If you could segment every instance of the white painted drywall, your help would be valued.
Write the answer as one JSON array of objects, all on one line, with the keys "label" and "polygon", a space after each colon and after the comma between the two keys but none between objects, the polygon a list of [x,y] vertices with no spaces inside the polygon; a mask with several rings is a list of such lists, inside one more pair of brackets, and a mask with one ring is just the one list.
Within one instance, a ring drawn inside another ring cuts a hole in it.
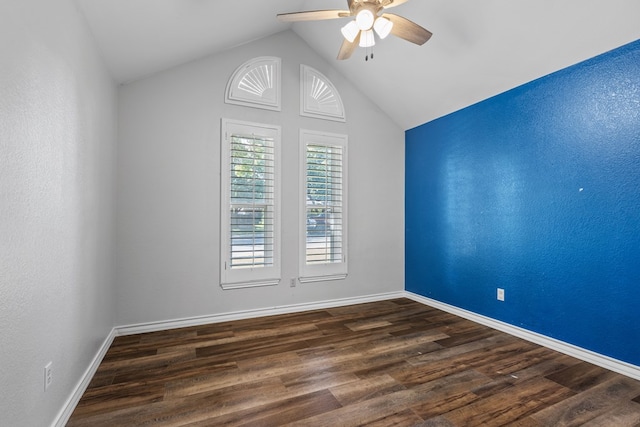
[{"label": "white painted drywall", "polygon": [[[0,3],[0,426],[47,426],[54,421],[113,326],[112,257],[113,223],[113,162],[115,158],[116,119],[116,89],[99,56],[83,18],[70,0],[5,0]],[[53,361],[53,384],[44,393],[44,365]]]},{"label": "white painted drywall", "polygon": [[[403,290],[404,176],[404,132],[328,64],[316,54],[291,30],[145,78],[120,87],[118,100],[119,128],[117,164],[116,265],[117,324],[122,325],[342,298]],[[223,291],[219,286],[220,122],[222,117],[281,125],[283,138],[283,229],[282,262],[283,283],[275,287]],[[298,277],[298,135],[301,128],[349,134],[349,277],[345,280],[289,286],[289,278]],[[282,112],[224,104],[224,92],[227,81],[239,65],[257,56],[282,57]],[[301,63],[314,67],[327,76],[339,90],[346,109],[347,124],[301,117],[299,113],[299,71]]]}]

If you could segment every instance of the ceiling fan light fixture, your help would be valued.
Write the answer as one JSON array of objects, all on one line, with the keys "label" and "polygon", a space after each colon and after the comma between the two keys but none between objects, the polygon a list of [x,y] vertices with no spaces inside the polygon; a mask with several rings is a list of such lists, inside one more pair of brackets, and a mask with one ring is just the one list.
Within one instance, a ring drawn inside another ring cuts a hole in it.
[{"label": "ceiling fan light fixture", "polygon": [[360,47],[371,47],[375,45],[375,39],[373,30],[365,30],[367,31],[362,31],[359,44]]},{"label": "ceiling fan light fixture", "polygon": [[421,26],[399,15],[385,13],[383,10],[404,4],[409,0],[346,0],[348,9],[312,10],[277,14],[277,18],[281,21],[286,22],[314,21],[331,20],[350,17],[349,22],[340,29],[343,38],[337,57],[338,61],[350,58],[355,50],[359,47],[364,47],[368,50],[365,59],[373,59],[373,47],[377,38],[384,39],[391,34],[396,37],[420,46],[429,40],[433,34]]},{"label": "ceiling fan light fixture", "polygon": [[371,29],[374,23],[375,17],[372,11],[368,9],[361,9],[357,14],[355,19],[358,27],[361,31],[366,31]]},{"label": "ceiling fan light fixture", "polygon": [[374,25],[374,29],[380,38],[383,39],[387,37],[390,33],[393,27],[393,22],[386,18],[382,17],[378,17],[375,21]]},{"label": "ceiling fan light fixture", "polygon": [[351,43],[353,43],[359,32],[360,31],[356,22],[352,20],[341,29],[341,32],[345,39]]}]

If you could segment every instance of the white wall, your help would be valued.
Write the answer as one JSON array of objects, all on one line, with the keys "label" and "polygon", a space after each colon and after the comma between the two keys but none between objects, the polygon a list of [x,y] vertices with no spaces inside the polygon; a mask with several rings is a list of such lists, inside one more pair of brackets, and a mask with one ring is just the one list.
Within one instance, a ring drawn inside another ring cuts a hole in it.
[{"label": "white wall", "polygon": [[[83,19],[69,0],[5,0],[0,3],[0,426],[46,426],[54,421],[114,324],[112,283],[113,163],[115,155],[116,117],[116,89],[96,51]],[[53,385],[44,393],[43,368],[48,361],[53,361]]]},{"label": "white wall", "polygon": [[[121,87],[119,91],[119,125],[116,246],[117,324],[121,325],[181,318],[398,291],[403,290],[404,176],[404,132],[328,64],[320,58],[291,30],[225,52],[193,62]],[[219,285],[220,121],[221,117],[281,125],[283,133],[283,283],[275,287],[223,291]],[[349,275],[347,280],[289,286],[289,279],[298,276],[298,131],[302,128],[349,134],[349,207],[350,222]],[[283,111],[276,112],[224,104],[226,82],[239,64],[258,56],[282,57]],[[299,68],[301,63],[314,67],[331,79],[341,95],[347,112],[347,124],[299,117]]]}]

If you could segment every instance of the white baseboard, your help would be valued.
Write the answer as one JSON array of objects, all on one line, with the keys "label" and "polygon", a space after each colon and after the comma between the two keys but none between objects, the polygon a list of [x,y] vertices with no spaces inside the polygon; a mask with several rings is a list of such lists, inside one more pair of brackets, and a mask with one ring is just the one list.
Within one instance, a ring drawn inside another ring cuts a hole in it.
[{"label": "white baseboard", "polygon": [[85,371],[70,397],[67,400],[52,424],[52,427],[64,427],[67,423],[77,405],[92,379],[106,353],[110,347],[116,335],[116,330],[114,327],[105,339],[88,367]]},{"label": "white baseboard", "polygon": [[640,367],[571,344],[537,333],[500,321],[435,300],[418,295],[411,292],[405,291],[405,296],[415,301],[444,311],[475,322],[509,334],[548,348],[621,374],[640,381]]},{"label": "white baseboard", "polygon": [[118,336],[130,335],[186,327],[197,326],[215,323],[261,317],[330,308],[405,297],[405,291],[398,291],[389,293],[375,294],[366,296],[346,298],[309,303],[295,304],[259,309],[247,310],[210,315],[136,324],[117,327],[115,329]]}]

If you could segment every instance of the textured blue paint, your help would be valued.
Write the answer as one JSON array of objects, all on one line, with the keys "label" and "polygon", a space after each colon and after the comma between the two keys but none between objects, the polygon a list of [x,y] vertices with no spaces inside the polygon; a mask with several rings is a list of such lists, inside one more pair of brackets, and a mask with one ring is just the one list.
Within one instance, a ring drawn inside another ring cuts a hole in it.
[{"label": "textured blue paint", "polygon": [[[406,290],[555,338],[640,366],[640,40],[545,77],[408,131],[406,135]],[[506,302],[496,301],[497,287],[506,289]]]}]

